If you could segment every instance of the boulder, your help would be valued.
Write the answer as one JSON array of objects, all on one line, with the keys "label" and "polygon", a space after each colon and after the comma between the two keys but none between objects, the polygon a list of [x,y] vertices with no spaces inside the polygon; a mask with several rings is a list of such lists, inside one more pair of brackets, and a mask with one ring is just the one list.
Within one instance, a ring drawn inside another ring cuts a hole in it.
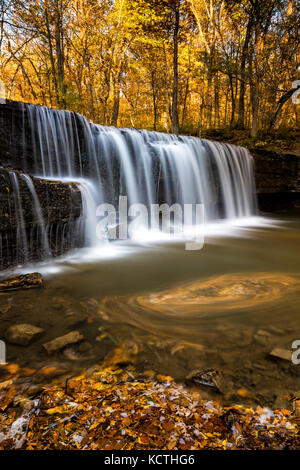
[{"label": "boulder", "polygon": [[4,292],[22,289],[27,289],[41,287],[43,283],[43,279],[40,273],[31,273],[29,274],[22,275],[11,277],[4,279],[0,280],[0,292]]},{"label": "boulder", "polygon": [[56,352],[60,350],[69,345],[74,344],[81,342],[84,338],[82,334],[78,331],[72,331],[67,334],[63,336],[59,337],[56,338],[44,344],[43,345],[43,346],[49,354],[55,353]]},{"label": "boulder", "polygon": [[221,372],[213,369],[205,369],[203,370],[194,370],[189,373],[186,377],[186,383],[191,385],[195,385],[205,387],[209,387],[216,390],[220,392],[223,388],[224,378]]},{"label": "boulder", "polygon": [[39,338],[44,331],[43,329],[29,324],[18,324],[12,326],[8,329],[7,340],[11,343],[19,345],[26,346],[35,340]]},{"label": "boulder", "polygon": [[287,361],[291,362],[292,358],[292,352],[289,350],[284,349],[280,348],[275,348],[270,352],[270,356]]}]

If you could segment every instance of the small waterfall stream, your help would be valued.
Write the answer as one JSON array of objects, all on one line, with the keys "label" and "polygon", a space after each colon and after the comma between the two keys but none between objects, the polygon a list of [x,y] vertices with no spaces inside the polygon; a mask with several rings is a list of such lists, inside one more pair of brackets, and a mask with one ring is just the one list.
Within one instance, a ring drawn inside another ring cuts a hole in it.
[{"label": "small waterfall stream", "polygon": [[37,218],[38,226],[40,231],[41,251],[43,258],[49,258],[51,255],[51,253],[47,231],[40,204],[39,199],[34,186],[32,179],[29,175],[25,174],[21,174],[20,176],[26,183],[32,196],[34,211],[35,209],[35,214]]},{"label": "small waterfall stream", "polygon": [[23,212],[22,200],[19,185],[18,174],[12,171],[9,172],[12,184],[14,204],[15,208],[14,212],[16,220],[16,232],[17,250],[18,252],[17,257],[24,262],[28,262],[29,258],[29,250],[27,236],[25,226],[25,222]]},{"label": "small waterfall stream", "polygon": [[[192,137],[174,135],[135,129],[121,129],[94,124],[76,113],[27,104],[22,104],[22,111],[26,116],[30,132],[24,132],[24,146],[23,169],[28,173],[39,178],[78,182],[81,191],[85,221],[84,227],[85,245],[90,246],[98,243],[96,236],[96,207],[102,203],[111,204],[118,208],[119,196],[128,196],[128,205],[138,203],[146,205],[166,203],[170,206],[175,203],[180,205],[189,204],[204,204],[205,221],[210,222],[226,219],[235,221],[253,216],[256,212],[256,197],[251,154],[243,148]],[[21,174],[21,178],[27,185],[30,192],[40,232],[41,245],[44,257],[49,257],[51,252],[50,245],[51,230],[47,226],[32,179],[26,174]],[[18,220],[18,239],[27,261],[30,249],[24,230],[22,202],[18,188],[18,177],[11,171],[11,176],[15,191],[15,204]],[[26,148],[32,150],[31,155]]]}]

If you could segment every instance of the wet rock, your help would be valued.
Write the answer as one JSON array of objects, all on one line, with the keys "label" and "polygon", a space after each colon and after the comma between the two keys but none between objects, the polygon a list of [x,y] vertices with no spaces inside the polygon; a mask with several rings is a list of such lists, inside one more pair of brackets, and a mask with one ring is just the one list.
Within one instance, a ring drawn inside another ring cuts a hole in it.
[{"label": "wet rock", "polygon": [[194,370],[186,376],[186,380],[187,384],[193,384],[211,388],[220,391],[223,387],[223,378],[222,374],[218,371],[213,369],[207,369],[205,370]]},{"label": "wet rock", "polygon": [[0,292],[14,291],[15,290],[24,289],[37,288],[43,286],[43,279],[40,273],[31,273],[23,275],[11,277],[0,281]]},{"label": "wet rock", "polygon": [[54,339],[44,344],[43,345],[43,346],[49,354],[50,354],[54,353],[60,350],[69,345],[74,344],[81,342],[84,338],[82,334],[78,331],[71,331],[71,332],[63,336]]},{"label": "wet rock", "polygon": [[289,350],[284,349],[280,348],[274,348],[269,354],[270,356],[287,361],[291,362],[292,352]]},{"label": "wet rock", "polygon": [[19,324],[10,327],[7,334],[7,340],[11,343],[19,345],[26,346],[32,342],[40,337],[44,330],[40,328],[33,325],[27,324]]}]

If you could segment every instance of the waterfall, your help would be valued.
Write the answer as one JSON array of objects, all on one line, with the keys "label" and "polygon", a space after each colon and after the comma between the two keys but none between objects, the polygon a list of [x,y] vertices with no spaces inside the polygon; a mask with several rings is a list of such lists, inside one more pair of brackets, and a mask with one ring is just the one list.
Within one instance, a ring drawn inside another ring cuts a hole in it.
[{"label": "waterfall", "polygon": [[27,236],[25,225],[21,194],[20,193],[18,174],[12,171],[9,172],[11,180],[13,192],[14,206],[15,210],[14,211],[16,221],[16,245],[18,253],[17,254],[17,258],[22,262],[28,262],[29,256],[29,252]]},{"label": "waterfall", "polygon": [[32,200],[35,213],[37,220],[37,225],[40,230],[39,239],[41,247],[40,250],[43,258],[47,258],[51,257],[51,252],[49,244],[48,236],[46,227],[40,204],[39,199],[37,194],[31,176],[24,174],[19,175],[26,183],[32,196]]},{"label": "waterfall", "polygon": [[[24,170],[36,177],[78,182],[82,195],[85,223],[85,245],[96,245],[96,207],[102,203],[118,206],[119,196],[126,195],[128,199],[128,204],[141,203],[148,207],[152,204],[203,204],[207,223],[224,219],[236,221],[256,215],[256,200],[252,158],[248,151],[244,148],[187,136],[180,136],[144,130],[121,129],[94,124],[82,116],[72,112],[52,109],[46,107],[27,104],[21,109],[27,116],[27,122],[30,132],[24,132]],[[49,253],[51,231],[46,229],[37,195],[30,177],[22,176],[30,191],[43,242],[43,253]],[[29,249],[22,228],[22,218],[18,222],[19,231],[18,236],[24,252]],[[19,218],[21,211],[16,177],[12,176],[16,191],[16,206],[19,206]]]},{"label": "waterfall", "polygon": [[[21,265],[44,260],[60,255],[71,249],[82,245],[84,229],[80,205],[84,198],[78,194],[78,188],[74,183],[67,185],[61,183],[32,177],[22,171],[0,166],[1,192],[0,203],[1,207],[0,220],[1,225],[0,240],[0,270],[4,269],[13,265]],[[75,204],[73,209],[76,213],[69,212],[67,208],[72,207],[71,200]],[[63,200],[56,206],[60,194],[64,195]],[[66,203],[66,207],[62,208]]]}]

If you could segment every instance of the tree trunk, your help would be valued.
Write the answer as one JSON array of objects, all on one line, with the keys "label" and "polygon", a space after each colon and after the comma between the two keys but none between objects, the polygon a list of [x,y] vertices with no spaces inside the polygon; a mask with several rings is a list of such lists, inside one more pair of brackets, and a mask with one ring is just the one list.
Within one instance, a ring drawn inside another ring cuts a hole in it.
[{"label": "tree trunk", "polygon": [[114,97],[112,114],[111,123],[109,123],[113,126],[117,126],[119,112],[120,96],[120,88],[122,71],[122,67],[121,66],[117,77],[116,82],[114,85]]},{"label": "tree trunk", "polygon": [[202,133],[203,117],[203,112],[204,102],[202,97],[201,99],[200,110],[198,126],[198,137],[200,138]]},{"label": "tree trunk", "polygon": [[58,78],[59,100],[59,107],[66,108],[66,96],[64,70],[64,50],[63,27],[62,28],[63,20],[63,8],[61,0],[57,0],[57,7],[55,23],[55,40],[56,48],[57,68]]},{"label": "tree trunk", "polygon": [[212,127],[212,111],[213,107],[212,98],[212,92],[213,72],[213,60],[214,50],[213,46],[210,50],[209,61],[209,66],[207,82],[207,122],[206,124],[209,129]]},{"label": "tree trunk", "polygon": [[169,95],[169,90],[168,71],[167,57],[166,55],[165,44],[163,47],[164,52],[165,72],[166,93],[165,95],[166,99],[166,132],[169,133],[169,120],[171,113]]},{"label": "tree trunk", "polygon": [[220,120],[219,101],[219,89],[218,78],[216,74],[214,81],[214,111],[215,117],[214,115],[215,121],[215,126],[217,129],[220,125]]},{"label": "tree trunk", "polygon": [[293,88],[287,92],[278,100],[275,111],[270,121],[269,127],[269,131],[270,130],[274,127],[279,114],[283,106],[293,94],[299,90],[300,90],[300,85],[296,86],[298,87]]},{"label": "tree trunk", "polygon": [[[250,102],[252,113],[251,136],[252,138],[255,137],[257,131],[258,123],[259,99],[259,68],[257,58],[254,53],[255,47],[257,43],[259,37],[259,33],[256,28],[255,35],[255,43],[251,45],[249,53],[249,68],[250,90]],[[251,117],[250,116],[249,123],[250,121]],[[255,68],[252,66],[255,65]]]},{"label": "tree trunk", "polygon": [[257,133],[258,121],[259,100],[259,86],[258,79],[254,78],[251,84],[251,96],[252,116],[252,117],[251,137],[255,137],[256,133]]},{"label": "tree trunk", "polygon": [[119,111],[119,103],[120,91],[119,89],[115,92],[114,97],[113,108],[112,112],[111,125],[113,126],[117,126]]},{"label": "tree trunk", "polygon": [[248,52],[250,39],[252,34],[253,20],[251,16],[248,21],[245,40],[244,42],[241,59],[241,71],[240,84],[239,103],[238,112],[237,129],[244,129],[245,127],[244,119],[245,111],[245,105],[244,100],[245,102],[246,84],[246,69],[245,71],[246,65]]},{"label": "tree trunk", "polygon": [[231,73],[229,76],[230,87],[231,99],[231,114],[230,123],[229,127],[231,128],[233,127],[235,112],[235,96],[233,82],[233,78]]},{"label": "tree trunk", "polygon": [[155,88],[155,79],[154,81],[155,76],[155,72],[153,71],[151,71],[151,81],[152,91],[153,109],[153,130],[156,131],[157,125],[157,100]]},{"label": "tree trunk", "polygon": [[53,51],[52,42],[51,32],[50,28],[48,12],[48,7],[46,7],[45,12],[45,16],[46,24],[47,36],[46,34],[49,49],[49,53],[51,66],[52,78],[54,86],[57,106],[59,106],[60,100],[58,86],[57,81],[55,64]]},{"label": "tree trunk", "polygon": [[187,101],[188,96],[189,92],[189,78],[186,79],[186,84],[184,97],[182,113],[181,120],[181,129],[183,126],[185,117]]}]

